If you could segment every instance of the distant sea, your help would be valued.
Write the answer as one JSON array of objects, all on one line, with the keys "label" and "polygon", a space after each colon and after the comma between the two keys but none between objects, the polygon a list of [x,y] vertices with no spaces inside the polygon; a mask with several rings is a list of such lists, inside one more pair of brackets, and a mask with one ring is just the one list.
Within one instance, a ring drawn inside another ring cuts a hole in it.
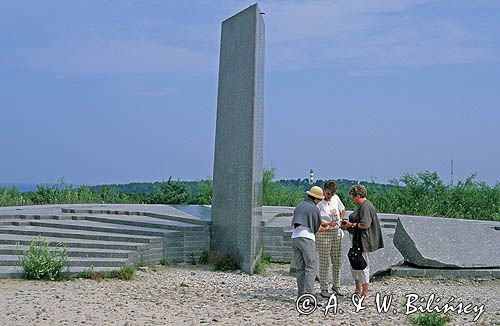
[{"label": "distant sea", "polygon": [[10,189],[11,188],[14,186],[16,186],[19,190],[19,191],[23,192],[36,191],[37,187],[37,185],[35,184],[30,184],[12,183],[0,183],[0,188],[6,187]]}]

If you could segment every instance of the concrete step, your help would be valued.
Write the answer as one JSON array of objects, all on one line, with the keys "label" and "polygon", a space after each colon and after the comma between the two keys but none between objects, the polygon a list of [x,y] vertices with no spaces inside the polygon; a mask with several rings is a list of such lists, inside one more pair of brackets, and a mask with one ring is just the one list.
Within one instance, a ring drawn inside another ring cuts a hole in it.
[{"label": "concrete step", "polygon": [[[0,279],[15,278],[20,278],[24,275],[21,267],[17,266],[0,266]],[[68,272],[71,277],[78,277],[78,274],[89,270],[89,267],[82,267],[74,266],[69,268],[66,272]],[[92,270],[96,272],[101,272],[121,269],[123,267],[93,267]]]},{"label": "concrete step", "polygon": [[[132,250],[132,251],[149,249],[158,247],[158,245],[143,243],[123,242],[80,239],[76,239],[52,237],[43,237],[43,240],[47,240],[50,246],[57,246],[57,244],[61,242],[68,248],[91,248],[100,249],[123,250]],[[33,240],[37,240],[39,236],[31,235],[2,234],[0,237],[0,245],[4,244],[7,245],[29,245]]]},{"label": "concrete step", "polygon": [[171,230],[182,230],[193,231],[198,230],[204,225],[200,225],[188,223],[157,218],[153,217],[143,216],[117,215],[85,215],[85,220],[98,222],[115,224],[149,228]]},{"label": "concrete step", "polygon": [[106,232],[86,231],[84,232],[80,229],[64,229],[53,227],[27,226],[0,226],[0,234],[11,234],[22,235],[50,237],[80,239],[123,242],[144,243],[162,243],[163,241],[161,237],[156,237],[137,235],[114,234]]},{"label": "concrete step", "polygon": [[43,221],[28,221],[29,225],[35,226],[56,228],[86,231],[93,231],[110,233],[129,234],[145,236],[152,236],[163,237],[164,235],[176,231],[150,228],[117,224],[113,224],[90,221],[75,221],[69,220],[63,221],[45,220]]},{"label": "concrete step", "polygon": [[[136,258],[140,255],[137,251],[117,250],[103,249],[87,248],[66,248],[67,253],[68,257],[87,257],[110,258]],[[0,255],[21,255],[25,252],[29,250],[30,246],[20,245],[0,245]],[[60,251],[62,247],[49,247],[48,249],[51,251]]]},{"label": "concrete step", "polygon": [[396,224],[382,222],[381,224],[380,222],[380,227],[383,228],[390,228],[394,229],[396,228]]},{"label": "concrete step", "polygon": [[170,206],[162,209],[168,208],[171,214],[165,213],[141,211],[140,208],[136,208],[129,210],[112,210],[92,208],[69,208],[63,207],[61,210],[62,213],[91,214],[93,216],[97,215],[104,216],[120,215],[121,217],[126,216],[138,216],[149,217],[162,220],[174,221],[191,224],[205,226],[208,224],[208,221],[200,219]]},{"label": "concrete step", "polygon": [[57,215],[53,214],[18,214],[14,215],[0,215],[0,221],[13,220],[49,220],[54,219],[63,220],[75,218],[80,218],[77,216],[68,215],[60,214]]},{"label": "concrete step", "polygon": [[384,222],[397,224],[399,218],[397,216],[391,217],[389,217],[385,216],[387,217],[381,217],[379,220],[380,222]]},{"label": "concrete step", "polygon": [[42,219],[38,218],[20,219],[21,218],[11,219],[4,219],[0,220],[0,226],[9,226],[7,225],[21,226],[30,225],[30,222],[35,221],[68,221],[73,219],[71,217],[57,218],[53,218],[53,216],[49,216],[51,217],[42,218]]},{"label": "concrete step", "polygon": [[391,271],[391,275],[402,277],[414,277],[437,278],[496,278],[496,279],[500,278],[500,269],[434,269],[428,268],[428,269],[409,266],[399,266],[393,267]]},{"label": "concrete step", "polygon": [[[133,264],[128,259],[124,258],[115,258],[81,257],[68,257],[68,265],[70,266],[91,267],[89,266],[100,267],[119,267]],[[0,266],[20,266],[20,256],[12,255],[0,255]]]}]

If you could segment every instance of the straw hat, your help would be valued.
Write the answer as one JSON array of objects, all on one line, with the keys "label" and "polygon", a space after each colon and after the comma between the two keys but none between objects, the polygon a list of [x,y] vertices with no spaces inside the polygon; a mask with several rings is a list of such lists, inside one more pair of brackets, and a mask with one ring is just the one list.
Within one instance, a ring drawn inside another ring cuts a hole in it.
[{"label": "straw hat", "polygon": [[307,194],[315,198],[320,199],[324,199],[324,196],[322,188],[317,186],[313,186],[309,191],[306,191]]}]

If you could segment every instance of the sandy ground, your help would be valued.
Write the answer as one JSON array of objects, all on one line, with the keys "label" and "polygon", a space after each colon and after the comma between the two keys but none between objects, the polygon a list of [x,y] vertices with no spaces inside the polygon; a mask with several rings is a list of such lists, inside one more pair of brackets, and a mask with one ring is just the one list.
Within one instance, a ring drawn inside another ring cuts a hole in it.
[{"label": "sandy ground", "polygon": [[[214,272],[207,266],[178,265],[149,267],[137,272],[133,281],[109,280],[98,281],[83,279],[58,282],[16,280],[0,280],[0,325],[162,325],[171,324],[278,325],[320,324],[337,325],[410,325],[406,313],[407,294],[414,293],[424,298],[424,302],[414,302],[408,307],[417,306],[424,308],[430,295],[435,293],[436,299],[429,307],[435,307],[437,297],[441,300],[437,305],[441,307],[453,297],[452,305],[456,306],[461,302],[465,305],[472,303],[478,310],[484,303],[484,311],[475,323],[473,319],[479,311],[459,314],[451,312],[452,325],[500,325],[500,280],[432,280],[426,279],[385,277],[373,280],[366,308],[357,313],[354,305],[348,298],[339,298],[336,315],[331,312],[325,316],[324,309],[328,299],[319,300],[323,305],[308,315],[299,315],[295,307],[296,279],[287,275],[288,265],[272,265],[267,276],[250,276],[237,272]],[[392,295],[393,302],[387,313],[378,313],[374,298],[377,291],[382,297]],[[349,286],[348,291],[354,290]]]}]

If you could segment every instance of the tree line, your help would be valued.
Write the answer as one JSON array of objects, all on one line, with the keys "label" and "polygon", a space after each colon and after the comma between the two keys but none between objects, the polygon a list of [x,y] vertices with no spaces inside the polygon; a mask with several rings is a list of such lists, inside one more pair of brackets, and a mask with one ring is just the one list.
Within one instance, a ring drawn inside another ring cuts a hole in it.
[{"label": "tree line", "polygon": [[[339,196],[349,211],[355,208],[347,194],[352,184],[362,183],[368,189],[368,198],[372,201],[379,212],[401,214],[448,217],[500,221],[500,181],[494,186],[490,186],[484,182],[476,180],[476,176],[472,175],[452,186],[444,184],[436,172],[423,171],[416,174],[406,174],[385,184],[342,179],[337,180]],[[0,206],[38,205],[45,204],[108,203],[139,204],[189,204],[210,205],[212,200],[212,180],[182,181],[169,179],[163,182],[118,184],[76,187],[61,180],[54,185],[38,185],[36,191],[22,192],[15,187],[0,187]],[[304,197],[304,192],[312,186],[307,179],[285,180],[275,180],[275,168],[263,170],[263,205],[282,206],[296,206]],[[323,186],[324,180],[317,180],[314,185]]]}]

